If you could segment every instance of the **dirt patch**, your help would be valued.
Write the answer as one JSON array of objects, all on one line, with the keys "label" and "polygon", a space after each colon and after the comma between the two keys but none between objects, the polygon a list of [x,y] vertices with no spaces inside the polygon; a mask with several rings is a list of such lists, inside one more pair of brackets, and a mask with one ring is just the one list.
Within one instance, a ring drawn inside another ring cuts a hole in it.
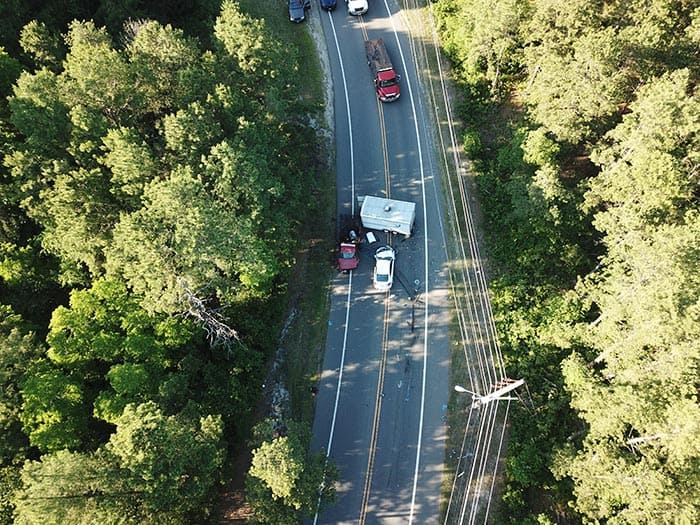
[{"label": "dirt patch", "polygon": [[333,135],[334,123],[333,85],[329,57],[320,17],[325,15],[321,9],[312,9],[311,15],[308,19],[308,30],[317,51],[317,55],[322,72],[322,76],[324,97],[324,129],[330,139]]},{"label": "dirt patch", "polygon": [[246,501],[245,492],[245,475],[250,467],[251,457],[250,451],[246,447],[237,455],[232,465],[233,471],[241,475],[236,475],[226,486],[220,495],[220,500],[215,515],[217,516],[216,523],[225,524],[246,524],[253,516],[252,510]]}]

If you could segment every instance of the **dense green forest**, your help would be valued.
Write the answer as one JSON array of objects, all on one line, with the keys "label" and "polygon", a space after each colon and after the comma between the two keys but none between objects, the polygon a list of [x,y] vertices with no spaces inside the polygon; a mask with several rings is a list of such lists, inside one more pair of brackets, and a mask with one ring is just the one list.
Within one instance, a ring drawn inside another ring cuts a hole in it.
[{"label": "dense green forest", "polygon": [[700,91],[700,3],[696,0],[439,0],[433,5],[440,24],[441,42],[451,61],[460,92],[460,116],[465,124],[464,147],[474,161],[487,223],[494,311],[509,376],[526,379],[536,408],[533,412],[520,407],[512,419],[502,502],[497,522],[512,525],[567,523],[650,524],[691,524],[700,522],[700,412],[698,404],[700,343]]},{"label": "dense green forest", "polygon": [[[296,253],[293,230],[310,211],[304,195],[316,184],[306,156],[317,137],[304,118],[310,110],[299,95],[299,64],[295,47],[277,40],[265,23],[231,1],[144,2],[139,0],[7,1],[0,6],[0,451],[0,523],[205,523],[232,452],[247,437],[267,360],[276,343],[275,323],[281,316],[285,277]],[[649,524],[700,523],[700,411],[698,406],[700,345],[700,178],[700,0],[438,0],[433,6],[461,94],[459,112],[465,126],[464,145],[476,168],[487,224],[494,310],[509,375],[527,380],[536,410],[518,409],[512,418],[499,523],[516,525],[566,523]],[[316,504],[314,490],[327,467],[322,457],[306,458],[307,430],[290,422],[286,435],[274,440],[266,420],[253,430],[254,458],[248,488],[260,520],[291,524]],[[290,476],[276,475],[281,461]]]},{"label": "dense green forest", "polygon": [[[0,21],[0,199],[0,523],[159,523],[204,523],[210,516],[218,489],[228,476],[226,461],[248,436],[268,359],[276,344],[276,327],[284,310],[285,275],[298,248],[293,230],[313,211],[305,195],[315,186],[315,172],[309,165],[317,135],[307,118],[312,109],[300,96],[297,48],[276,39],[263,20],[247,14],[235,2],[154,2],[99,0],[84,2],[3,2]],[[261,425],[252,444],[260,450],[250,476],[259,519],[272,516],[288,522],[315,507],[326,461],[305,457],[309,435],[290,424],[287,434],[273,440],[273,428]],[[275,452],[293,465],[287,478],[271,480],[264,459]]]}]

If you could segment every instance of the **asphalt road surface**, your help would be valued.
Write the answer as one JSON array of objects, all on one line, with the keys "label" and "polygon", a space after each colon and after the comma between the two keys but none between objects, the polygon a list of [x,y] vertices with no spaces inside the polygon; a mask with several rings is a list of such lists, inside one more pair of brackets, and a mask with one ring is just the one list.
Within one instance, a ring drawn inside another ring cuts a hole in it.
[{"label": "asphalt road surface", "polygon": [[[412,237],[375,232],[378,241],[370,245],[363,234],[359,268],[349,274],[338,274],[333,283],[326,352],[316,405],[312,447],[327,451],[340,470],[337,502],[316,516],[314,523],[421,524],[438,523],[446,430],[449,354],[448,330],[449,312],[445,243],[439,197],[442,193],[428,120],[407,32],[398,6],[391,1],[371,0],[368,13],[358,18],[347,14],[342,0],[334,12],[320,14],[330,60],[334,96],[338,214],[359,214],[357,196],[374,195],[416,202],[416,221]],[[364,39],[382,37],[397,71],[401,76],[401,99],[384,105],[376,97],[364,52]],[[390,243],[397,251],[394,285],[388,293],[372,289],[373,253],[379,246]]]}]

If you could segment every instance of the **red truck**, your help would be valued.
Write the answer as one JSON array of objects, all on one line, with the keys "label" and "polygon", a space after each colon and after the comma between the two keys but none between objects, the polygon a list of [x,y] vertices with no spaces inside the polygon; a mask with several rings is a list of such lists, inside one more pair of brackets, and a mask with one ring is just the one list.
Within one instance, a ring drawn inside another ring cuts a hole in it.
[{"label": "red truck", "polygon": [[341,216],[341,225],[339,235],[340,240],[336,254],[336,263],[338,270],[346,273],[357,268],[359,264],[359,252],[360,236],[361,232],[359,226],[353,218],[349,216]]},{"label": "red truck", "polygon": [[400,88],[398,84],[400,77],[396,74],[383,41],[380,37],[379,39],[365,40],[365,47],[368,65],[372,74],[376,90],[377,96],[382,102],[388,102],[397,100],[400,96]]},{"label": "red truck", "polygon": [[353,270],[357,268],[359,264],[359,256],[356,242],[342,242],[339,246],[337,262],[337,266],[338,270],[346,273],[350,270]]}]

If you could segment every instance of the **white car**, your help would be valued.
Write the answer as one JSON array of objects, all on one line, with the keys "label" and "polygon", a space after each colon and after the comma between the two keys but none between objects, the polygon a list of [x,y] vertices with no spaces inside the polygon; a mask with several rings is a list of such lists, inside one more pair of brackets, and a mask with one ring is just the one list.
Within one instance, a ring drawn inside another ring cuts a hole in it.
[{"label": "white car", "polygon": [[395,250],[389,245],[378,248],[375,254],[375,258],[376,262],[373,277],[373,284],[376,289],[381,290],[389,290],[393,284],[393,280],[395,256]]},{"label": "white car", "polygon": [[353,15],[360,15],[365,14],[368,10],[368,0],[346,0],[347,6],[348,14]]}]

